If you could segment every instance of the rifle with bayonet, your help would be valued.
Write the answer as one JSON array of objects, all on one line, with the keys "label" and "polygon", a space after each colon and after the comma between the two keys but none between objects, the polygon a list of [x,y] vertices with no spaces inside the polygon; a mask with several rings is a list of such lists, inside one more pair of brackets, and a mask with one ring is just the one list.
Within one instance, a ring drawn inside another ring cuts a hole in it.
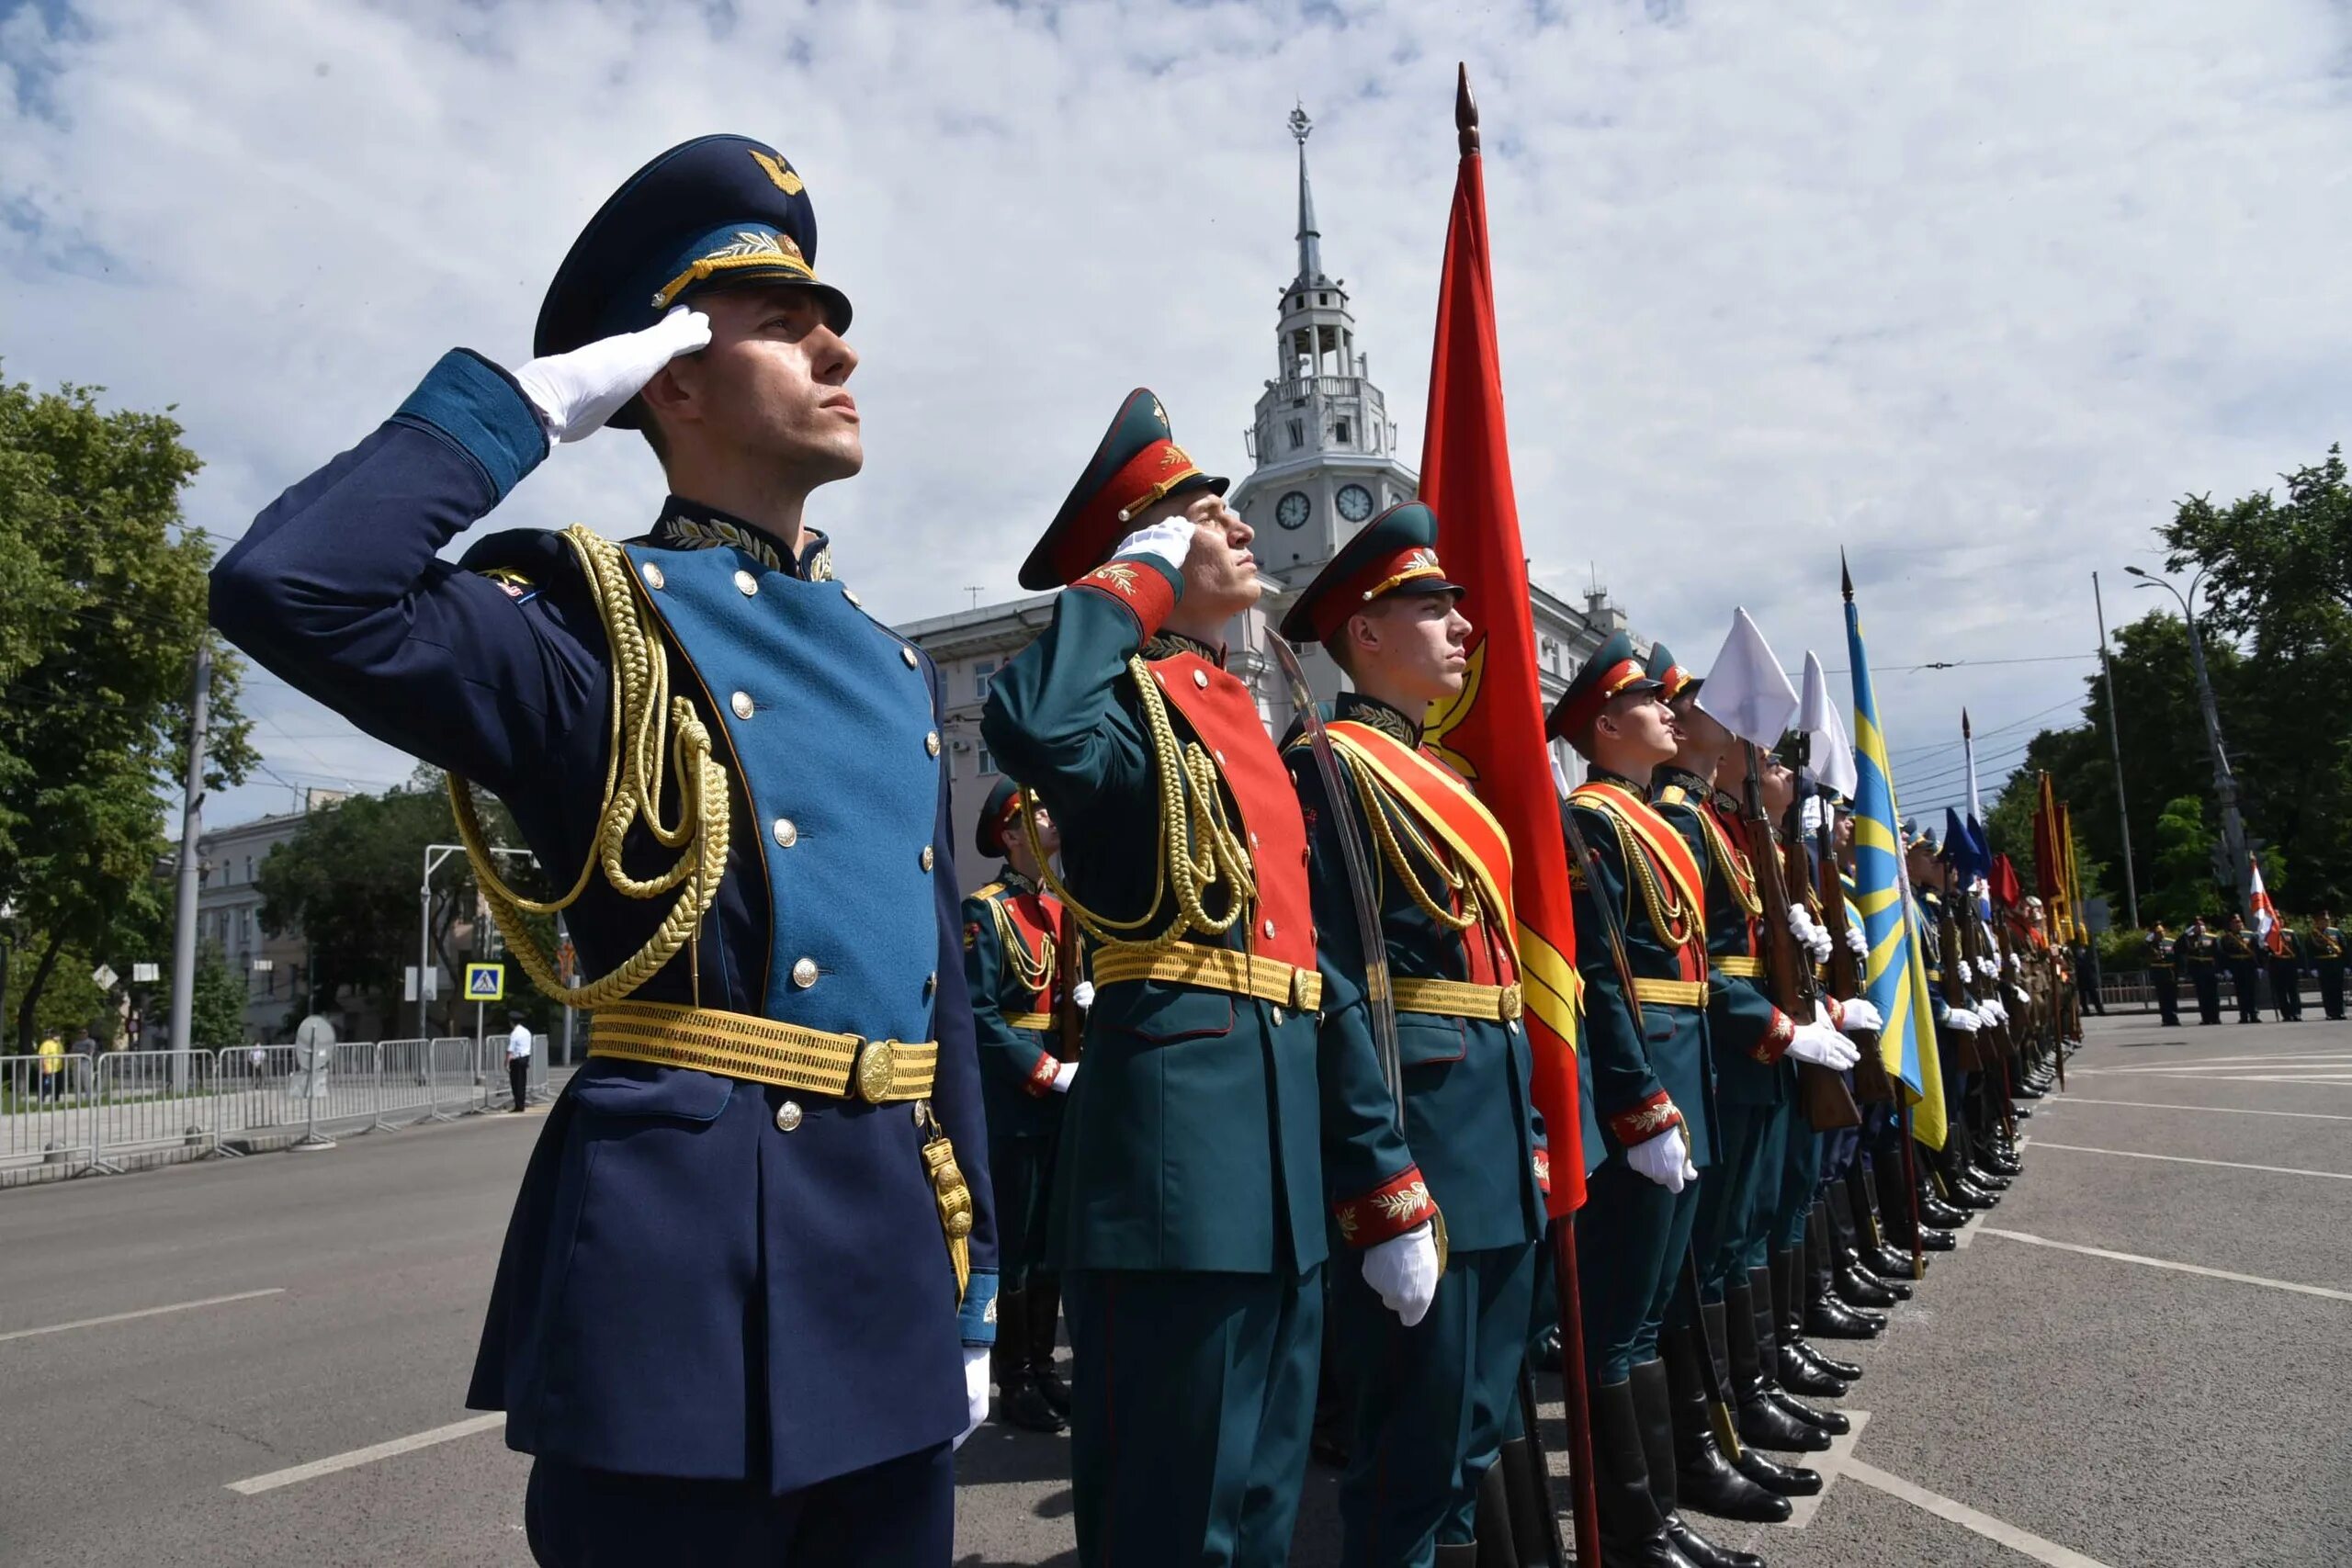
[{"label": "rifle with bayonet", "polygon": [[[1964,1009],[1972,1006],[1970,987],[1961,975],[1962,947],[1951,908],[1951,898],[1948,895],[1937,900],[1937,926],[1940,982],[1947,1009]],[[1939,1049],[1949,1041],[1957,1066],[1963,1071],[1981,1071],[1984,1064],[1974,1033],[1952,1028],[1939,1034]]]},{"label": "rifle with bayonet", "polygon": [[[1818,865],[1815,868],[1823,924],[1832,940],[1826,983],[1832,994],[1843,998],[1861,997],[1865,988],[1860,961],[1850,945],[1849,911],[1836,853],[1829,796],[1823,791],[1821,822],[1817,836]],[[1862,1103],[1892,1103],[1895,1098],[1894,1084],[1883,1064],[1879,1031],[1861,1031],[1850,1034],[1860,1055],[1852,1071],[1855,1100]]]},{"label": "rifle with bayonet", "polygon": [[[1817,995],[1809,954],[1800,953],[1790,918],[1791,904],[1783,874],[1782,853],[1763,800],[1758,748],[1743,739],[1746,771],[1746,810],[1742,819],[1759,905],[1766,981],[1771,1003],[1799,1026],[1815,1021]],[[1832,1131],[1860,1125],[1860,1112],[1842,1077],[1833,1069],[1812,1063],[1796,1063],[1800,1103],[1815,1131]]]}]

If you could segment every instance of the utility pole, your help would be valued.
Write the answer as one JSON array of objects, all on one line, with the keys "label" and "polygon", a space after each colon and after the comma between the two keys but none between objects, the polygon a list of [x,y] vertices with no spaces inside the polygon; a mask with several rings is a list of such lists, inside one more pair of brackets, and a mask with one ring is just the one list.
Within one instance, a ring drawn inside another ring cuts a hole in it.
[{"label": "utility pole", "polygon": [[2120,717],[2103,612],[2103,602],[2098,571],[2093,572],[2095,604],[2098,622],[2100,656],[2109,705],[2109,738],[2115,773],[2127,897],[2127,917],[2133,931],[2140,928],[2128,808],[2125,794],[2125,778],[2120,745]]},{"label": "utility pole", "polygon": [[2223,847],[2231,864],[2230,882],[2239,911],[2251,924],[2253,914],[2248,877],[2250,859],[2233,773],[2228,761],[2218,719],[2218,712],[2191,601],[2205,574],[2201,569],[2191,583],[2188,595],[2136,566],[2126,566],[2125,573],[2143,580],[2143,586],[2157,586],[2171,593],[2182,606],[2214,773],[2214,786],[2222,821]]},{"label": "utility pole", "polygon": [[175,1090],[187,1088],[191,1042],[193,991],[197,956],[197,927],[200,874],[198,852],[205,773],[209,695],[212,666],[209,630],[199,635],[193,676],[182,832],[177,861],[169,1048],[172,1053],[171,1080]]}]

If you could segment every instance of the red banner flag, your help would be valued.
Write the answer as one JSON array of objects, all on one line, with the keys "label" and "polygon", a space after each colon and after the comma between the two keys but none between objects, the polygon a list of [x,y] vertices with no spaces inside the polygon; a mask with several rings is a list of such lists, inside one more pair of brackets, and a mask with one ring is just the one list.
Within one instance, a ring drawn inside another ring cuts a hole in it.
[{"label": "red banner flag", "polygon": [[1567,861],[1547,747],[1530,588],[1508,454],[1483,186],[1474,119],[1466,130],[1448,231],[1437,314],[1419,493],[1440,520],[1439,554],[1449,575],[1467,588],[1461,609],[1473,625],[1467,680],[1461,695],[1430,710],[1426,740],[1465,777],[1510,837],[1526,1027],[1533,1051],[1533,1101],[1543,1116],[1550,1154],[1552,1214],[1572,1213],[1585,1201],[1576,1055],[1580,998]]}]

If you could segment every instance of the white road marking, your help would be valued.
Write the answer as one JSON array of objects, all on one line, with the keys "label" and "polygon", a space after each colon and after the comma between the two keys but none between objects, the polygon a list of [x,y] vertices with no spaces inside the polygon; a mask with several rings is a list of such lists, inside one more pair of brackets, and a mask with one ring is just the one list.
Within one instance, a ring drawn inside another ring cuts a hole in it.
[{"label": "white road marking", "polygon": [[2052,1568],[2108,1568],[2100,1561],[2058,1544],[1857,1460],[1849,1460],[1843,1472],[1858,1482],[1910,1504]]},{"label": "white road marking", "polygon": [[1843,1412],[1850,1420],[1850,1431],[1834,1438],[1829,1450],[1804,1457],[1804,1462],[1823,1476],[1822,1491],[1810,1495],[1792,1498],[1792,1517],[1774,1528],[1801,1529],[1808,1526],[1844,1469],[1851,1461],[1853,1450],[1871,1416],[1867,1411],[1848,1409]]},{"label": "white road marking", "polygon": [[249,1496],[503,1427],[505,1413],[492,1412],[438,1427],[244,1480],[228,1483],[228,1489]]},{"label": "white road marking", "polygon": [[2299,1283],[2061,1241],[2016,1231],[1985,1226],[1981,1233],[2037,1246],[2109,1259],[2352,1303],[2352,1292]]},{"label": "white road marking", "polygon": [[200,1299],[29,1328],[0,1332],[0,1342],[47,1335],[266,1297],[285,1292],[285,1287],[271,1287],[209,1298]]},{"label": "white road marking", "polygon": [[2116,1100],[2070,1096],[2064,1103],[2148,1109],[2167,1109],[2194,1111],[2262,1115],[2266,1116],[2352,1122],[2352,1115],[2165,1103]]},{"label": "white road marking", "polygon": [[2334,1179],[2352,1180],[2352,1173],[2341,1173],[2142,1152],[2052,1143],[2045,1141],[2039,1147],[2085,1153],[2280,1174],[2288,1174]]}]

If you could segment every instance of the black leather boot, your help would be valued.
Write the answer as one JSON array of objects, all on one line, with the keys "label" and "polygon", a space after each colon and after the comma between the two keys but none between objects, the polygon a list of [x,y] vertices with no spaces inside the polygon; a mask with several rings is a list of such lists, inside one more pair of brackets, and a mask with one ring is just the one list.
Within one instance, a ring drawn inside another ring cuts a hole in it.
[{"label": "black leather boot", "polygon": [[1590,1391],[1595,1490],[1603,1562],[1610,1568],[1698,1568],[1671,1540],[1651,1488],[1645,1449],[1630,1381],[1595,1384]]},{"label": "black leather boot", "polygon": [[[1913,1280],[1913,1259],[1907,1245],[1896,1246],[1894,1229],[1882,1212],[1878,1186],[1873,1175],[1863,1168],[1859,1159],[1849,1174],[1849,1202],[1863,1241],[1860,1249],[1866,1267],[1883,1279]],[[1901,1235],[1908,1237],[1908,1215],[1906,1208]]]},{"label": "black leather boot", "polygon": [[1962,1210],[1983,1212],[1997,1207],[1999,1196],[1976,1186],[1966,1175],[1947,1173],[1944,1185],[1953,1206]]},{"label": "black leather boot", "polygon": [[1826,1238],[1813,1238],[1815,1244],[1807,1247],[1804,1325],[1808,1337],[1837,1339],[1865,1339],[1877,1337],[1883,1321],[1850,1308],[1837,1293]]},{"label": "black leather boot", "polygon": [[[1719,1443],[1741,1474],[1768,1490],[1783,1496],[1813,1495],[1821,1493],[1825,1483],[1820,1472],[1801,1465],[1784,1464],[1768,1456],[1762,1450],[1739,1442],[1735,1429],[1728,1443],[1719,1437]],[[1695,1349],[1713,1358],[1718,1385],[1728,1392],[1734,1387],[1728,1348],[1728,1312],[1725,1303],[1716,1303],[1701,1309],[1707,1328],[1703,1341],[1694,1341]]]},{"label": "black leather boot", "polygon": [[1973,1212],[1946,1203],[1924,1177],[1917,1200],[1919,1223],[1924,1225],[1947,1231],[1956,1230],[1973,1218]]},{"label": "black leather boot", "polygon": [[1633,1366],[1628,1373],[1652,1491],[1668,1536],[1678,1549],[1701,1568],[1765,1568],[1761,1558],[1724,1549],[1706,1540],[1679,1513],[1674,1429],[1666,1369],[1660,1360],[1654,1359]]},{"label": "black leather boot", "polygon": [[1987,1168],[1983,1163],[1983,1157],[1980,1154],[1973,1156],[1963,1172],[1965,1179],[1985,1191],[1996,1194],[2007,1191],[2010,1184],[2010,1179]]},{"label": "black leather boot", "polygon": [[[1856,1364],[1832,1358],[1803,1337],[1803,1324],[1806,1285],[1805,1254],[1803,1248],[1791,1248],[1776,1260],[1776,1279],[1784,1281],[1781,1291],[1785,1301],[1776,1300],[1776,1308],[1781,1313],[1780,1344],[1784,1351],[1792,1348],[1799,1358],[1817,1372],[1848,1386],[1860,1380],[1863,1370]],[[1808,1392],[1792,1382],[1788,1383],[1795,1392]]]},{"label": "black leather boot", "polygon": [[[1482,1473],[1476,1485],[1472,1542],[1465,1549],[1471,1555],[1465,1560],[1478,1568],[1521,1568],[1525,1560],[1513,1543],[1503,1458],[1498,1455],[1497,1462]],[[1444,1562],[1448,1547],[1439,1546],[1440,1562]]]},{"label": "black leather boot", "polygon": [[1696,1326],[1667,1329],[1661,1339],[1671,1413],[1673,1452],[1679,1506],[1714,1517],[1747,1522],[1776,1523],[1789,1518],[1792,1508],[1784,1496],[1745,1475],[1726,1455],[1718,1438],[1699,1358],[1704,1353]]},{"label": "black leather boot", "polygon": [[1029,1348],[1026,1331],[1029,1293],[1026,1288],[999,1293],[999,1337],[991,1351],[992,1371],[999,1387],[998,1416],[1006,1424],[1027,1430],[1051,1435],[1066,1430],[1064,1419],[1046,1400],[1030,1374],[1027,1363]]},{"label": "black leather boot", "polygon": [[1477,1541],[1465,1543],[1438,1545],[1435,1550],[1435,1568],[1517,1568],[1500,1562],[1493,1564],[1481,1563],[1482,1547]]},{"label": "black leather boot", "polygon": [[[1508,1547],[1490,1553],[1497,1563],[1507,1562],[1513,1568],[1548,1568],[1552,1535],[1559,1517],[1543,1458],[1529,1438],[1522,1437],[1504,1440],[1497,1463],[1488,1473],[1501,1473]],[[1485,1522],[1486,1493],[1481,1492],[1478,1534],[1483,1543],[1492,1532]],[[1494,1564],[1482,1562],[1481,1568],[1494,1568]]]},{"label": "black leather boot", "polygon": [[[1908,1284],[1883,1280],[1871,1268],[1861,1247],[1861,1234],[1852,1224],[1850,1215],[1840,1215],[1836,1206],[1825,1201],[1815,1203],[1813,1230],[1826,1236],[1837,1266],[1836,1287],[1849,1301],[1863,1306],[1884,1306],[1911,1298]],[[1859,1283],[1860,1293],[1847,1288],[1849,1275]]]},{"label": "black leather boot", "polygon": [[1798,1249],[1780,1248],[1770,1253],[1770,1271],[1779,1383],[1793,1393],[1832,1399],[1847,1393],[1848,1381],[1838,1377],[1823,1367],[1801,1337],[1802,1297],[1792,1291],[1802,1291],[1802,1274],[1792,1274],[1789,1267]]},{"label": "black leather boot", "polygon": [[1850,1429],[1850,1422],[1841,1414],[1815,1408],[1781,1386],[1778,1379],[1777,1334],[1769,1266],[1749,1270],[1750,1295],[1756,1316],[1755,1331],[1759,1352],[1761,1379],[1766,1397],[1786,1413],[1823,1432],[1838,1435]]},{"label": "black leather boot", "polygon": [[1758,1315],[1747,1276],[1737,1274],[1726,1287],[1724,1307],[1738,1435],[1747,1443],[1784,1451],[1819,1451],[1829,1447],[1828,1435],[1784,1410],[1769,1396],[1761,1368],[1762,1347],[1758,1338]]},{"label": "black leather boot", "polygon": [[[1060,1297],[1057,1273],[1034,1273],[1023,1293],[1026,1298],[1026,1371],[1046,1404],[1066,1419],[1070,1411],[1070,1392],[1056,1369],[1056,1351],[1059,1328]],[[1004,1315],[1000,1303],[1000,1333]]]}]

